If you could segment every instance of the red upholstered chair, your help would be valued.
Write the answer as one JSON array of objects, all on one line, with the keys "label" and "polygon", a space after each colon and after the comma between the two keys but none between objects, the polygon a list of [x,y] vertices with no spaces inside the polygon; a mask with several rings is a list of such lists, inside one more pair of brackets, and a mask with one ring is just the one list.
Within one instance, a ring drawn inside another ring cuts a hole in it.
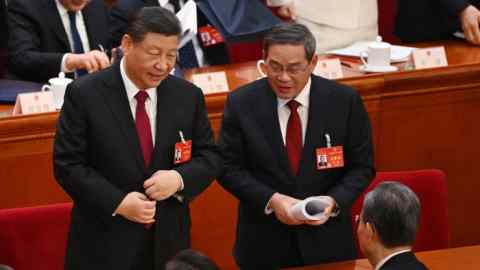
[{"label": "red upholstered chair", "polygon": [[22,208],[4,209],[0,209],[0,264],[5,264],[10,266],[16,270],[63,270],[68,228],[70,223],[71,203],[63,203],[44,206]]},{"label": "red upholstered chair", "polygon": [[[415,243],[413,247],[414,251],[432,250],[439,249],[448,248],[449,244],[450,234],[448,220],[447,189],[446,176],[442,171],[434,169],[407,171],[391,172],[378,172],[376,177],[369,186],[366,191],[357,199],[352,208],[352,217],[360,213],[365,194],[376,187],[380,183],[386,181],[396,181],[406,185],[414,191],[420,200],[421,206],[421,211],[420,224]],[[359,257],[364,257],[358,248]]]}]

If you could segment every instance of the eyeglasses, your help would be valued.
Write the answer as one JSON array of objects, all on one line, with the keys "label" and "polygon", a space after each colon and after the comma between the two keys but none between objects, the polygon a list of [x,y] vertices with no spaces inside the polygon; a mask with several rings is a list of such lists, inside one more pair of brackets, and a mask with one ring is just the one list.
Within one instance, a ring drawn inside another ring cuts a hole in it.
[{"label": "eyeglasses", "polygon": [[293,64],[285,67],[275,62],[269,61],[265,63],[270,72],[274,75],[279,75],[284,73],[282,72],[286,72],[289,76],[296,76],[306,71],[309,66],[310,63],[304,64]]}]

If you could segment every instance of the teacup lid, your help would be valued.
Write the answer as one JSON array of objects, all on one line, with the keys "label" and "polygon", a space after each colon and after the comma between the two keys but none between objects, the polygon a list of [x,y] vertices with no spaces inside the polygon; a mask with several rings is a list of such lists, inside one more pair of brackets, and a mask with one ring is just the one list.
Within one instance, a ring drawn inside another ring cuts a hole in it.
[{"label": "teacup lid", "polygon": [[50,79],[49,80],[50,85],[67,85],[74,80],[67,78],[65,77],[65,73],[61,72],[60,72],[58,76]]},{"label": "teacup lid", "polygon": [[369,47],[374,48],[389,48],[391,45],[389,43],[385,42],[382,41],[382,37],[381,36],[377,36],[376,41],[369,44]]}]

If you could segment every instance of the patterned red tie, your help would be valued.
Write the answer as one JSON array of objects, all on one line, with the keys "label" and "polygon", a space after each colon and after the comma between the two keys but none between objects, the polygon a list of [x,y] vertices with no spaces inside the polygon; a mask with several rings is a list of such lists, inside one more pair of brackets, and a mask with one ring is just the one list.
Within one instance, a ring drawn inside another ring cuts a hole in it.
[{"label": "patterned red tie", "polygon": [[301,105],[296,100],[292,100],[287,103],[287,105],[290,109],[290,114],[287,125],[286,138],[286,145],[290,167],[291,171],[293,175],[297,175],[302,151],[302,130],[301,121],[297,109]]},{"label": "patterned red tie", "polygon": [[[149,97],[147,92],[140,90],[135,96],[137,101],[136,112],[136,128],[140,143],[142,152],[144,158],[145,166],[148,166],[150,162],[153,149],[153,143],[152,139],[151,128],[149,118],[146,112],[145,105],[145,100]],[[154,224],[150,223],[143,226],[148,230]]]},{"label": "patterned red tie", "polygon": [[137,101],[136,112],[136,128],[145,164],[145,166],[148,166],[150,162],[153,149],[153,145],[151,129],[149,118],[146,112],[145,106],[145,102],[148,97],[148,92],[140,90],[135,96]]}]

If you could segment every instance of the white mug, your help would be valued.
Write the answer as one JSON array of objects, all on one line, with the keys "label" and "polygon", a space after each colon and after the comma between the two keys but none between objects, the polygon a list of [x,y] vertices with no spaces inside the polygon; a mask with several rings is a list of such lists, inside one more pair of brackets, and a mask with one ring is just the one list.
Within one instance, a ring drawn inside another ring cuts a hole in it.
[{"label": "white mug", "polygon": [[[391,44],[384,42],[382,42],[382,39],[379,35],[376,42],[372,42],[368,47],[367,51],[362,52],[360,55],[362,61],[365,66],[378,67],[383,67],[390,66],[391,48]],[[368,60],[364,59],[368,57]]]},{"label": "white mug", "polygon": [[56,108],[59,109],[62,107],[64,99],[64,95],[66,90],[67,85],[71,82],[72,82],[72,79],[66,78],[64,73],[62,72],[61,71],[57,77],[49,79],[49,83],[50,85],[47,84],[42,86],[41,91],[51,91],[53,95],[55,103]]},{"label": "white mug", "polygon": [[257,61],[257,69],[260,74],[260,78],[264,77],[268,77],[267,76],[262,70],[261,65],[266,63],[265,62],[263,59],[261,59]]}]

